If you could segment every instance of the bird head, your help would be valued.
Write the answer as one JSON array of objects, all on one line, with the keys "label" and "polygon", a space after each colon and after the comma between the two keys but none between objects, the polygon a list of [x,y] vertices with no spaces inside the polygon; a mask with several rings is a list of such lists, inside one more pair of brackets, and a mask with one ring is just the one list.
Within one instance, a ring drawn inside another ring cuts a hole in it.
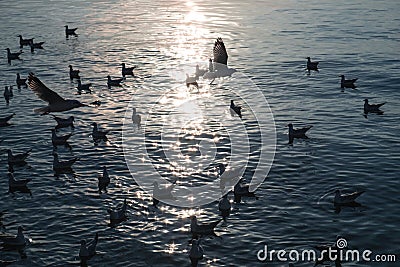
[{"label": "bird head", "polygon": [[364,102],[368,104],[368,99],[364,99]]},{"label": "bird head", "polygon": [[121,63],[121,66],[124,67],[125,67],[125,63]]},{"label": "bird head", "polygon": [[293,128],[293,127],[292,123],[290,123],[286,125],[288,126],[286,127],[292,128]]},{"label": "bird head", "polygon": [[70,116],[70,118],[69,116],[70,120],[74,122],[75,120],[74,121],[74,116]]}]

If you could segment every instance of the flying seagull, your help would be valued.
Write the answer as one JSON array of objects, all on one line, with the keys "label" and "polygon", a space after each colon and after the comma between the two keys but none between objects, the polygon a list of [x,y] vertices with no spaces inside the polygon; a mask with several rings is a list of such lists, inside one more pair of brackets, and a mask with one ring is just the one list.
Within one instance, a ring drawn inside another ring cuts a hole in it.
[{"label": "flying seagull", "polygon": [[222,38],[217,38],[217,39],[214,44],[213,53],[213,70],[211,73],[210,71],[205,73],[203,77],[204,78],[210,79],[214,79],[220,77],[222,77],[231,76],[236,70],[232,68],[228,68],[227,63],[228,59],[228,55],[223,41]]},{"label": "flying seagull", "polygon": [[69,110],[80,107],[86,106],[88,105],[83,104],[77,100],[68,100],[63,98],[55,92],[50,89],[41,82],[33,73],[29,73],[28,80],[28,84],[32,91],[34,91],[37,96],[41,99],[49,103],[49,105],[45,107],[33,110],[38,113],[47,114],[51,112],[61,112]]}]

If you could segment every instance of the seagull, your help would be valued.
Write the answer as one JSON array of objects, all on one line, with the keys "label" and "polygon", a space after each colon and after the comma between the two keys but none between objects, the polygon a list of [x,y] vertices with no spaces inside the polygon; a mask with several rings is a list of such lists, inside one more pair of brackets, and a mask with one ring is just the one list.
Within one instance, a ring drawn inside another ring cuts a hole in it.
[{"label": "seagull", "polygon": [[26,239],[23,233],[24,230],[22,226],[19,226],[18,229],[18,234],[15,236],[10,236],[8,235],[4,236],[0,236],[0,244],[4,247],[24,247],[26,244]]},{"label": "seagull", "polygon": [[82,84],[80,79],[78,79],[77,82],[78,83],[77,88],[78,92],[81,93],[83,91],[85,91],[89,93],[93,93],[92,92],[90,88],[92,85],[92,83],[84,84]]},{"label": "seagull", "polygon": [[14,175],[12,173],[8,173],[9,181],[9,188],[17,188],[26,187],[27,185],[32,179],[29,179],[15,180]]},{"label": "seagull", "polygon": [[25,161],[30,154],[30,151],[31,153],[32,149],[30,149],[26,152],[18,154],[13,155],[12,150],[10,149],[7,150],[8,156],[8,164],[12,165],[13,164],[18,164],[25,163]]},{"label": "seagull", "polygon": [[242,183],[243,179],[240,179],[234,187],[234,200],[236,203],[240,203],[242,197],[256,197],[255,193],[249,191],[249,186],[248,184],[244,184]]},{"label": "seagull", "polygon": [[241,109],[243,108],[240,106],[238,106],[234,104],[234,100],[231,100],[230,109],[231,110],[239,116],[239,118],[242,118]]},{"label": "seagull", "polygon": [[110,181],[110,179],[107,168],[106,166],[103,166],[103,171],[102,175],[99,175],[98,178],[98,185],[99,193],[101,194],[102,190],[103,191],[107,192],[107,186],[109,185]]},{"label": "seagull", "polygon": [[96,233],[94,239],[87,243],[85,240],[81,240],[81,244],[79,253],[79,257],[83,266],[87,266],[86,263],[89,260],[96,254],[96,248],[98,241],[98,233]]},{"label": "seagull", "polygon": [[13,95],[12,91],[8,89],[8,86],[5,86],[5,89],[3,95],[5,99],[7,104],[9,104],[9,102]]},{"label": "seagull", "polygon": [[219,203],[218,207],[222,217],[223,217],[224,221],[226,221],[227,217],[229,217],[231,210],[231,204],[227,197],[228,194],[225,194],[221,199],[219,202]]},{"label": "seagull", "polygon": [[20,48],[23,48],[23,46],[27,46],[31,44],[29,43],[33,43],[33,39],[35,38],[27,39],[23,39],[22,35],[18,35],[17,37],[19,37]]},{"label": "seagull", "polygon": [[9,65],[11,62],[11,60],[14,60],[19,59],[20,60],[19,56],[23,53],[21,49],[19,52],[11,53],[9,48],[4,49],[7,50],[7,58]]},{"label": "seagull", "polygon": [[176,185],[176,181],[173,182],[173,183],[166,186],[160,188],[158,183],[159,182],[155,181],[153,183],[153,205],[156,206],[159,202],[160,201],[168,199],[175,199],[175,198],[172,193],[172,191]]},{"label": "seagull", "polygon": [[204,251],[201,245],[200,244],[200,240],[198,240],[194,239],[192,242],[192,246],[189,252],[189,257],[191,261],[191,266],[193,267],[197,267],[198,263],[198,261],[203,259]]},{"label": "seagull", "polygon": [[52,142],[53,146],[64,145],[68,146],[68,140],[72,135],[73,134],[69,134],[62,136],[58,136],[56,135],[56,131],[55,129],[51,129],[52,133]]},{"label": "seagull", "polygon": [[192,237],[195,238],[198,236],[205,236],[209,235],[213,236],[217,236],[214,231],[214,228],[223,220],[221,219],[210,223],[206,223],[199,225],[197,219],[195,215],[192,216],[191,217],[191,223],[190,225],[191,229]]},{"label": "seagull", "polygon": [[127,74],[128,75],[134,76],[133,69],[136,67],[126,67],[125,63],[121,63],[122,69],[122,75],[124,78]]},{"label": "seagull", "polygon": [[78,35],[74,32],[79,28],[74,28],[70,29],[68,26],[68,25],[63,26],[65,27],[65,33],[67,38],[69,35],[76,35],[74,36]]},{"label": "seagull", "polygon": [[309,71],[311,70],[318,71],[318,66],[319,62],[316,61],[312,62],[310,58],[310,57],[305,58],[307,59],[307,70]]},{"label": "seagull", "polygon": [[69,110],[80,107],[86,106],[88,105],[83,104],[77,100],[67,100],[58,95],[58,94],[47,87],[32,73],[30,73],[28,79],[28,84],[32,91],[34,91],[39,98],[49,103],[49,105],[43,108],[35,109],[35,111],[43,114],[47,114],[51,112],[61,112]]},{"label": "seagull", "polygon": [[213,71],[211,72],[211,68],[210,67],[209,71],[204,74],[203,78],[212,79],[219,78],[217,77],[222,77],[231,76],[236,70],[227,66],[228,56],[223,40],[219,37],[215,42],[214,44],[213,53],[214,58],[213,61]]},{"label": "seagull", "polygon": [[5,117],[0,118],[0,126],[5,126],[9,125],[8,122],[9,120],[13,118],[16,114],[14,113],[10,115]]},{"label": "seagull", "polygon": [[107,136],[106,135],[108,134],[109,130],[106,131],[102,131],[98,130],[98,126],[96,122],[95,122],[93,123],[92,124],[93,128],[92,135],[93,139],[107,139]]},{"label": "seagull", "polygon": [[344,75],[340,75],[339,77],[341,77],[341,87],[342,89],[346,88],[350,88],[355,89],[356,87],[354,83],[358,80],[358,78],[347,80],[346,80]]},{"label": "seagull", "polygon": [[341,190],[337,190],[335,191],[334,204],[347,204],[355,202],[356,199],[366,191],[357,191],[352,193],[346,194],[341,194]]},{"label": "seagull", "polygon": [[199,85],[198,87],[198,84],[196,80],[196,77],[190,77],[187,73],[186,76],[186,85],[188,89],[190,86],[191,85],[195,86],[198,90]]},{"label": "seagull", "polygon": [[138,128],[140,128],[141,122],[141,117],[138,113],[137,115],[136,108],[133,108],[132,118],[132,122],[137,125]]},{"label": "seagull", "polygon": [[205,69],[200,69],[199,65],[196,65],[195,77],[197,81],[199,78],[200,77],[201,77],[208,71]]},{"label": "seagull", "polygon": [[27,87],[26,80],[27,82],[27,78],[23,79],[21,78],[19,73],[17,73],[16,83],[19,89],[22,85],[23,86]]},{"label": "seagull", "polygon": [[71,116],[67,118],[61,118],[54,115],[52,115],[54,119],[57,123],[56,129],[69,127],[74,128],[74,124],[73,126],[74,120],[74,116]]},{"label": "seagull", "polygon": [[373,113],[383,113],[379,108],[385,104],[387,102],[385,102],[378,104],[369,104],[368,99],[364,99],[364,113],[372,112]]},{"label": "seagull", "polygon": [[57,170],[68,169],[72,168],[72,165],[80,158],[75,157],[69,160],[65,161],[59,161],[58,154],[55,152],[53,152],[54,159],[53,162],[53,170]]},{"label": "seagull", "polygon": [[289,142],[290,144],[293,143],[293,139],[296,138],[302,138],[307,139],[306,132],[314,126],[309,126],[297,129],[294,129],[292,123],[290,123],[287,125],[289,128]]},{"label": "seagull", "polygon": [[125,199],[122,205],[118,205],[115,209],[108,209],[107,211],[110,215],[110,225],[115,225],[127,219],[126,214],[127,207],[127,203],[126,199]]},{"label": "seagull", "polygon": [[108,81],[107,82],[108,87],[115,86],[121,86],[120,84],[123,80],[123,78],[111,79],[111,77],[109,74],[107,77]]},{"label": "seagull", "polygon": [[69,75],[71,80],[75,78],[78,79],[80,79],[79,72],[81,71],[77,70],[74,70],[72,66],[72,65],[67,66],[69,67]]},{"label": "seagull", "polygon": [[36,43],[30,42],[29,44],[31,51],[31,53],[34,53],[34,50],[37,49],[43,49],[42,45],[46,42],[42,42]]}]

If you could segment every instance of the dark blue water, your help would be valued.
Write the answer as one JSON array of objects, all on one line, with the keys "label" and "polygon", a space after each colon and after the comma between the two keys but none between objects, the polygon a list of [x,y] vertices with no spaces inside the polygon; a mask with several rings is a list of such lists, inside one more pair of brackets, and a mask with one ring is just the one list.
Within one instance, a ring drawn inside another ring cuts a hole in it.
[{"label": "dark blue water", "polygon": [[[205,256],[200,266],[287,266],[287,263],[260,263],[255,255],[265,244],[274,249],[309,249],[316,244],[335,242],[336,235],[344,235],[352,248],[369,249],[376,253],[399,254],[399,184],[398,180],[400,156],[398,119],[400,114],[399,19],[400,3],[396,1],[259,1],[245,2],[187,1],[138,1],[133,3],[101,1],[1,1],[0,8],[2,12],[0,49],[19,50],[17,34],[45,42],[44,49],[31,54],[26,47],[20,61],[7,64],[5,51],[0,56],[0,77],[3,86],[14,84],[17,71],[25,77],[32,70],[48,86],[68,98],[75,98],[86,103],[101,99],[102,106],[65,112],[62,116],[73,115],[78,119],[71,140],[72,151],[60,147],[57,151],[61,159],[79,156],[80,160],[74,167],[75,173],[55,176],[52,167],[51,129],[55,124],[51,117],[35,114],[32,110],[45,105],[28,89],[14,90],[15,95],[9,106],[0,100],[0,117],[16,112],[11,126],[0,128],[1,149],[0,210],[7,210],[3,218],[8,233],[15,233],[18,226],[23,225],[32,241],[27,251],[28,259],[21,259],[16,252],[0,251],[0,260],[18,260],[13,266],[66,266],[76,262],[81,239],[88,239],[100,231],[98,254],[90,262],[90,266],[189,266],[189,215],[196,214],[200,221],[218,219],[217,201],[193,210],[162,205],[158,211],[145,211],[152,199],[137,186],[126,165],[123,153],[121,131],[126,109],[130,102],[143,103],[146,97],[157,95],[171,85],[166,73],[183,63],[203,61],[206,66],[215,37],[222,37],[228,49],[230,65],[250,77],[266,97],[274,115],[277,137],[275,160],[267,178],[257,191],[258,199],[247,199],[236,205],[227,223],[216,228],[222,239],[204,239]],[[15,168],[16,179],[31,178],[32,197],[27,194],[8,194],[6,151],[9,147],[18,152],[33,148],[26,166]],[[344,208],[337,214],[331,201],[336,188],[348,191],[367,190],[359,200],[362,206],[357,208]],[[108,227],[107,208],[115,205],[125,198],[129,199],[129,220],[115,228]],[[137,66],[135,78],[129,77],[122,87],[109,90],[106,85],[106,75],[120,76],[120,62]],[[93,95],[76,95],[76,84],[68,79],[68,64],[80,69],[83,82],[93,82]],[[306,140],[296,140],[289,146],[286,126],[290,121],[296,126],[313,125]],[[109,166],[112,181],[107,194],[98,195],[97,176],[105,164]],[[91,137],[91,125],[94,121],[110,131],[108,142],[95,145]],[[382,108],[384,114],[363,116],[363,98],[369,98],[371,103],[387,102]],[[340,90],[340,74],[359,78],[356,90]],[[320,62],[320,72],[308,75],[304,69],[307,55]],[[343,266],[397,266],[396,263],[370,263],[351,261]],[[64,24],[78,28],[79,36],[65,39]],[[217,94],[228,103],[231,97],[217,90],[209,94]],[[295,266],[310,266],[314,263],[300,262]],[[205,132],[198,140],[211,138]],[[138,106],[139,115],[146,108]],[[62,129],[59,134],[68,133],[69,129]]]}]

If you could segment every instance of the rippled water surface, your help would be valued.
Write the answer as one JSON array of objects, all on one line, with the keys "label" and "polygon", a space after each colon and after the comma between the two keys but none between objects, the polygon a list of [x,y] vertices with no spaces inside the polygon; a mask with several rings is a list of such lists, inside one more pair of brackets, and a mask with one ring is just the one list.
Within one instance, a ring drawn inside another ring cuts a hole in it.
[{"label": "rippled water surface", "polygon": [[[74,173],[55,176],[52,167],[51,129],[56,125],[51,117],[35,114],[32,110],[45,104],[28,89],[14,87],[14,97],[8,106],[0,100],[0,118],[15,112],[10,126],[0,128],[1,150],[0,210],[6,210],[2,220],[8,232],[15,233],[19,225],[23,225],[32,242],[27,250],[28,259],[21,259],[16,252],[0,251],[0,260],[18,260],[10,266],[66,266],[76,264],[81,239],[89,239],[99,231],[98,254],[90,262],[90,266],[189,266],[189,215],[196,214],[200,221],[219,219],[217,201],[194,209],[180,208],[161,204],[158,210],[148,210],[152,198],[138,187],[127,168],[122,147],[122,131],[126,109],[131,101],[143,118],[149,114],[148,128],[135,130],[134,135],[146,134],[146,145],[156,168],[164,175],[178,177],[181,183],[203,184],[215,177],[215,163],[229,160],[230,143],[229,134],[213,117],[216,110],[222,109],[219,119],[233,120],[228,109],[230,99],[235,99],[237,75],[197,92],[188,92],[176,70],[184,64],[202,62],[205,68],[216,37],[222,37],[229,53],[229,64],[254,82],[266,97],[273,113],[276,127],[276,154],[269,175],[257,191],[258,199],[247,199],[235,205],[231,217],[215,230],[223,238],[205,239],[202,243],[206,254],[200,266],[287,266],[287,263],[260,263],[255,254],[266,244],[273,249],[309,249],[316,244],[334,242],[336,235],[345,236],[351,247],[399,255],[399,195],[400,129],[398,125],[400,112],[399,19],[400,3],[396,1],[206,1],[0,1],[1,29],[0,49],[19,50],[17,34],[45,42],[44,49],[32,53],[25,47],[20,60],[7,64],[5,51],[0,54],[0,79],[3,86],[14,84],[17,71],[25,76],[32,71],[48,86],[67,98],[75,98],[85,103],[101,100],[102,105],[97,108],[89,107],[67,112],[61,116],[73,115],[77,118],[71,141],[72,150],[57,148],[60,158],[81,157],[74,167]],[[8,194],[6,151],[9,147],[17,152],[33,148],[27,166],[15,167],[16,179],[33,178],[29,184],[32,194]],[[259,150],[258,128],[250,108],[238,98],[237,103],[244,106],[243,121],[250,136],[250,162],[244,178],[250,180]],[[174,108],[191,97],[197,100],[206,120],[197,119],[186,123],[181,131],[182,122],[165,123],[170,113],[181,112]],[[361,207],[342,209],[338,214],[332,204],[333,193],[337,189],[348,191],[367,190],[360,199]],[[129,199],[129,220],[115,228],[109,228],[107,209],[125,199]],[[188,168],[208,142],[216,143],[217,151],[215,159],[202,158],[205,171],[185,181],[185,174],[199,171]],[[128,77],[122,87],[106,88],[106,76],[120,77],[120,62],[137,66],[134,77]],[[83,82],[93,82],[93,94],[76,95],[76,81],[70,82],[68,74],[69,63],[80,70]],[[313,125],[306,140],[295,140],[294,145],[288,145],[287,126],[290,121],[296,126]],[[108,166],[112,181],[107,194],[98,195],[96,179],[104,164]],[[108,142],[94,143],[91,136],[92,122],[97,122],[102,128],[111,130]],[[369,98],[371,103],[388,102],[383,106],[384,114],[363,116],[363,98]],[[178,144],[184,144],[182,153],[188,156],[170,167],[164,156]],[[356,89],[340,90],[339,74],[359,78]],[[320,62],[320,72],[308,75],[304,69],[307,55]],[[174,130],[180,133],[178,140],[162,145],[159,137],[165,131],[174,136]],[[369,263],[353,261],[343,266],[398,266],[390,263]],[[78,29],[79,36],[66,39],[63,27],[67,24]],[[161,96],[169,92],[156,108],[148,100]],[[295,266],[311,266],[315,263],[299,262]],[[177,170],[176,166],[187,166],[184,172]],[[69,133],[70,129],[61,129],[59,134]],[[146,178],[146,172],[136,174]]]}]

